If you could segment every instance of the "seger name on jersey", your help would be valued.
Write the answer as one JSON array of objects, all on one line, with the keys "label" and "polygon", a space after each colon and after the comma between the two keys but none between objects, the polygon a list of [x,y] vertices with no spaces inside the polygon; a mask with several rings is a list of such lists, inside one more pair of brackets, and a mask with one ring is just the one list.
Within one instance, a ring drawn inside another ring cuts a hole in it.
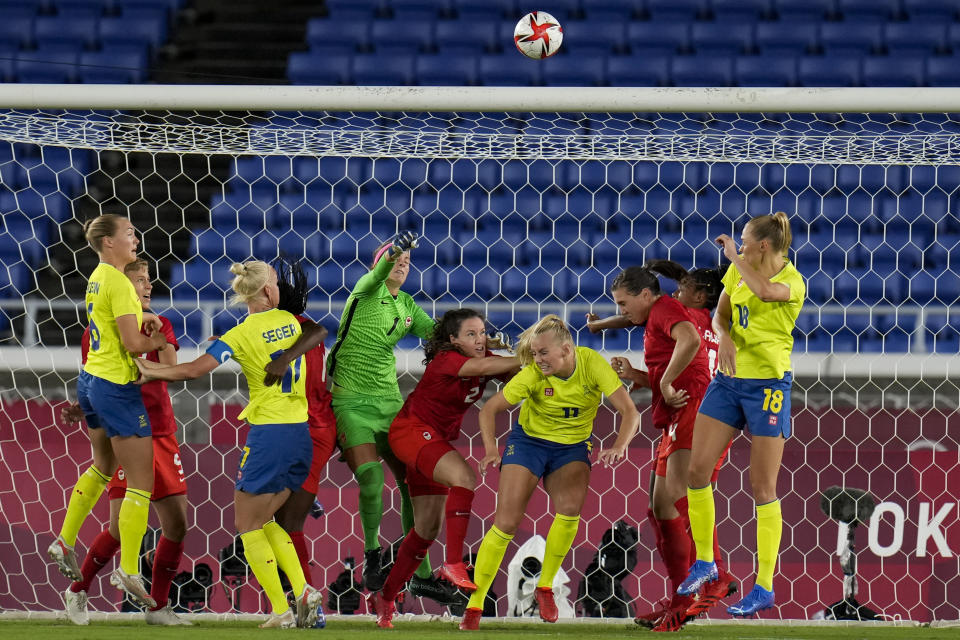
[{"label": "seger name on jersey", "polygon": [[263,338],[267,344],[281,340],[285,338],[293,337],[296,333],[296,326],[293,324],[289,324],[284,326],[271,329],[262,333]]}]

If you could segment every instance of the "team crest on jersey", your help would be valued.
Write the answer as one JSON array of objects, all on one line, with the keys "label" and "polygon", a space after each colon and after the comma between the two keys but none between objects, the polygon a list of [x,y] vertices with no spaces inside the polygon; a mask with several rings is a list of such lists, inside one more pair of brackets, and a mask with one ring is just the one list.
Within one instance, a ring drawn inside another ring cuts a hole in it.
[{"label": "team crest on jersey", "polygon": [[404,321],[406,327],[410,327],[412,323],[412,318],[411,316],[407,316]]},{"label": "team crest on jersey", "polygon": [[423,431],[422,434],[423,438],[428,441],[432,439],[432,437],[429,431]]},{"label": "team crest on jersey", "polygon": [[545,388],[544,391],[544,395],[548,397],[552,397],[554,393],[554,392],[553,388]]},{"label": "team crest on jersey", "polygon": [[773,414],[772,413],[769,417],[768,421],[769,425],[775,425],[778,423],[778,419],[777,415]]},{"label": "team crest on jersey", "polygon": [[122,468],[119,468],[117,472],[117,479],[121,481],[125,481],[125,476],[124,472]]}]

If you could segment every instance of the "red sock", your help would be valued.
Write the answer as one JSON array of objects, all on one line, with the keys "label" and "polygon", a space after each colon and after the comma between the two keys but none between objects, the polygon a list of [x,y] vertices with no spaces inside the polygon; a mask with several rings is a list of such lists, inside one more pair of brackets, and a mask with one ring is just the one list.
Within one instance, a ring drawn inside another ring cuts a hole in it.
[{"label": "red sock", "polygon": [[310,569],[310,559],[303,531],[290,531],[288,534],[296,550],[304,575],[307,584],[312,586],[312,577]]},{"label": "red sock", "polygon": [[82,579],[73,583],[70,588],[72,592],[89,591],[92,580],[111,559],[120,547],[120,541],[115,539],[106,528],[97,535],[87,553],[81,568]]},{"label": "red sock", "polygon": [[[714,526],[713,535],[714,558],[719,574],[725,573],[725,564],[720,553],[716,526]],[[688,500],[685,496],[675,502],[675,507],[683,518],[688,531],[690,526],[688,508]],[[696,547],[691,535],[690,537],[691,541],[690,564],[692,565],[696,560]]]},{"label": "red sock", "polygon": [[663,534],[659,522],[655,517],[652,509],[648,509],[647,514],[648,520],[654,533],[655,539],[655,547],[662,559],[663,555]]},{"label": "red sock", "polygon": [[184,546],[183,542],[174,542],[161,535],[156,548],[152,573],[151,596],[158,604],[151,610],[159,610],[167,605],[171,584],[176,575],[183,552]]},{"label": "red sock", "polygon": [[686,577],[690,566],[689,558],[690,540],[688,532],[682,517],[678,517],[670,520],[659,520],[658,524],[662,532],[663,542],[661,553],[672,587],[673,599],[677,599],[676,590]]},{"label": "red sock", "polygon": [[394,600],[407,581],[412,577],[417,568],[423,560],[429,548],[433,541],[422,539],[412,527],[400,546],[393,566],[383,586],[382,593],[384,600],[389,602]]},{"label": "red sock", "polygon": [[453,565],[462,561],[464,540],[467,533],[471,512],[472,502],[474,498],[474,491],[461,487],[456,486],[451,488],[446,500],[445,511],[447,536],[446,543],[446,562]]}]

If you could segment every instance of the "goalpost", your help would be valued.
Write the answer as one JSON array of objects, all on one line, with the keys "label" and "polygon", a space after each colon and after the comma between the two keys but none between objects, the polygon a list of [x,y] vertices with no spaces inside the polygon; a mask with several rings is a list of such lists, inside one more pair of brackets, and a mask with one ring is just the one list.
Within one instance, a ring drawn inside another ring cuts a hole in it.
[{"label": "goalpost", "polygon": [[[960,89],[577,89],[0,85],[0,557],[0,609],[57,611],[65,582],[43,555],[63,517],[67,493],[91,455],[85,434],[60,423],[59,407],[76,393],[84,279],[97,259],[83,243],[79,222],[104,212],[127,214],[143,235],[142,251],[158,268],[153,309],[172,318],[184,361],[240,317],[224,304],[230,260],[271,259],[281,251],[303,258],[312,287],[308,313],[334,333],[343,303],[379,241],[409,229],[423,236],[405,289],[433,316],[460,305],[482,309],[492,324],[514,336],[544,313],[557,313],[568,321],[580,343],[642,363],[642,330],[593,337],[585,328],[584,313],[615,314],[607,288],[620,268],[664,257],[693,268],[721,263],[714,236],[739,233],[747,217],[786,210],[794,227],[793,257],[809,286],[795,341],[794,434],[787,444],[779,486],[785,525],[775,586],[781,618],[810,618],[845,595],[838,554],[848,530],[821,511],[821,492],[834,485],[868,491],[878,506],[857,533],[859,601],[884,615],[920,621],[960,618],[956,553],[960,552],[957,355],[960,350],[960,190],[960,118],[954,116]],[[262,602],[232,560],[232,488],[243,399],[236,369],[226,366],[209,379],[171,387],[189,488],[190,522],[178,605],[258,612]],[[656,437],[645,408],[642,431],[614,471],[595,467],[579,536],[565,564],[567,599],[581,616],[616,603],[581,583],[606,531],[620,519],[640,530],[636,567],[622,581],[632,608],[601,609],[615,616],[644,612],[666,595],[666,579],[645,520],[651,449]],[[316,585],[326,589],[343,569],[345,559],[363,557],[355,483],[343,463],[329,463],[318,498],[326,513],[306,525]],[[720,544],[737,578],[753,576],[755,535],[746,438],[737,439],[719,479],[717,503]],[[496,473],[483,479],[466,545],[474,553],[493,516]],[[513,545],[494,588],[500,617],[513,614],[521,556],[507,577]],[[420,377],[422,353],[413,339],[402,342],[397,368],[405,394]],[[518,545],[549,527],[549,504],[538,491],[516,538]],[[469,412],[458,447],[468,458],[482,455],[475,412]],[[385,545],[401,536],[398,493],[391,491],[382,530]],[[117,594],[102,581],[91,592],[91,609],[113,611]],[[102,503],[79,533],[80,555],[107,518]],[[595,431],[599,446],[613,442],[613,417],[602,411]],[[407,599],[406,611],[440,613],[436,604]],[[650,394],[633,394],[647,408]]]}]

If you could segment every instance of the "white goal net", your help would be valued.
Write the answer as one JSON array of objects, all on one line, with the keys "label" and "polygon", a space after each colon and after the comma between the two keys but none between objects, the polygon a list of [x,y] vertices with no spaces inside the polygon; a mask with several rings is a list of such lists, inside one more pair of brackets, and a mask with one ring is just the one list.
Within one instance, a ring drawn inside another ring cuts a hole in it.
[{"label": "white goal net", "polygon": [[[0,111],[0,602],[3,610],[58,610],[66,583],[43,554],[62,521],[68,491],[91,459],[86,433],[59,421],[60,406],[74,396],[84,322],[81,291],[97,257],[83,243],[80,223],[103,212],[128,215],[143,235],[142,250],[156,272],[153,309],[173,320],[184,362],[238,320],[240,311],[225,306],[230,261],[275,258],[280,251],[302,259],[312,288],[307,313],[334,333],[344,301],[380,242],[409,229],[423,236],[405,288],[431,316],[461,305],[483,310],[492,325],[514,336],[545,313],[566,318],[580,344],[642,364],[642,328],[596,336],[585,330],[585,313],[614,314],[608,285],[621,268],[667,257],[689,268],[721,264],[714,236],[739,232],[747,217],[784,210],[794,225],[793,258],[807,281],[809,297],[799,321],[794,353],[793,437],[787,443],[779,485],[785,524],[775,588],[779,598],[775,618],[811,618],[844,596],[838,549],[846,544],[842,527],[821,511],[821,492],[833,485],[869,491],[878,506],[857,531],[859,602],[884,615],[922,621],[959,618],[960,553],[957,356],[960,351],[960,118],[946,113],[841,113],[829,108],[737,113],[734,106],[711,112],[626,111],[620,103],[594,110],[538,112],[530,104],[550,105],[550,92],[481,111],[437,105],[414,110],[375,90],[366,109],[314,108],[316,93],[300,108],[254,104],[233,110],[131,109],[20,107]],[[170,387],[180,430],[191,522],[173,604],[188,610],[260,612],[264,602],[221,553],[233,542],[232,491],[244,390],[236,369],[225,367],[209,378]],[[580,533],[565,564],[567,599],[578,615],[627,616],[646,611],[667,594],[667,580],[646,521],[649,469],[655,437],[646,409],[641,432],[615,470],[595,466]],[[332,459],[317,495],[325,514],[306,523],[316,585],[325,588],[337,579],[347,558],[363,559],[356,485],[344,463]],[[753,576],[755,535],[746,438],[738,438],[719,477],[717,504],[720,544],[736,577]],[[620,520],[639,529],[635,567],[615,577],[627,594],[621,607],[585,576],[607,530]],[[508,616],[518,588],[506,570],[519,545],[548,529],[552,516],[544,493],[537,491],[494,586],[498,616]],[[474,553],[492,517],[498,476],[492,472],[479,487],[467,547]],[[419,341],[406,338],[397,357],[402,391],[411,390],[422,370]],[[382,531],[385,544],[400,538],[399,494],[390,488]],[[458,447],[470,459],[482,456],[475,410],[468,413]],[[107,521],[105,498],[79,533],[79,555]],[[90,593],[92,609],[115,610],[117,593],[102,580]],[[613,416],[602,410],[595,431],[599,445],[613,442]],[[408,597],[405,611],[439,613],[438,605]],[[692,90],[678,91],[679,104],[697,103]],[[430,553],[435,566],[442,557],[439,542]],[[645,410],[650,395],[633,394]]]}]

